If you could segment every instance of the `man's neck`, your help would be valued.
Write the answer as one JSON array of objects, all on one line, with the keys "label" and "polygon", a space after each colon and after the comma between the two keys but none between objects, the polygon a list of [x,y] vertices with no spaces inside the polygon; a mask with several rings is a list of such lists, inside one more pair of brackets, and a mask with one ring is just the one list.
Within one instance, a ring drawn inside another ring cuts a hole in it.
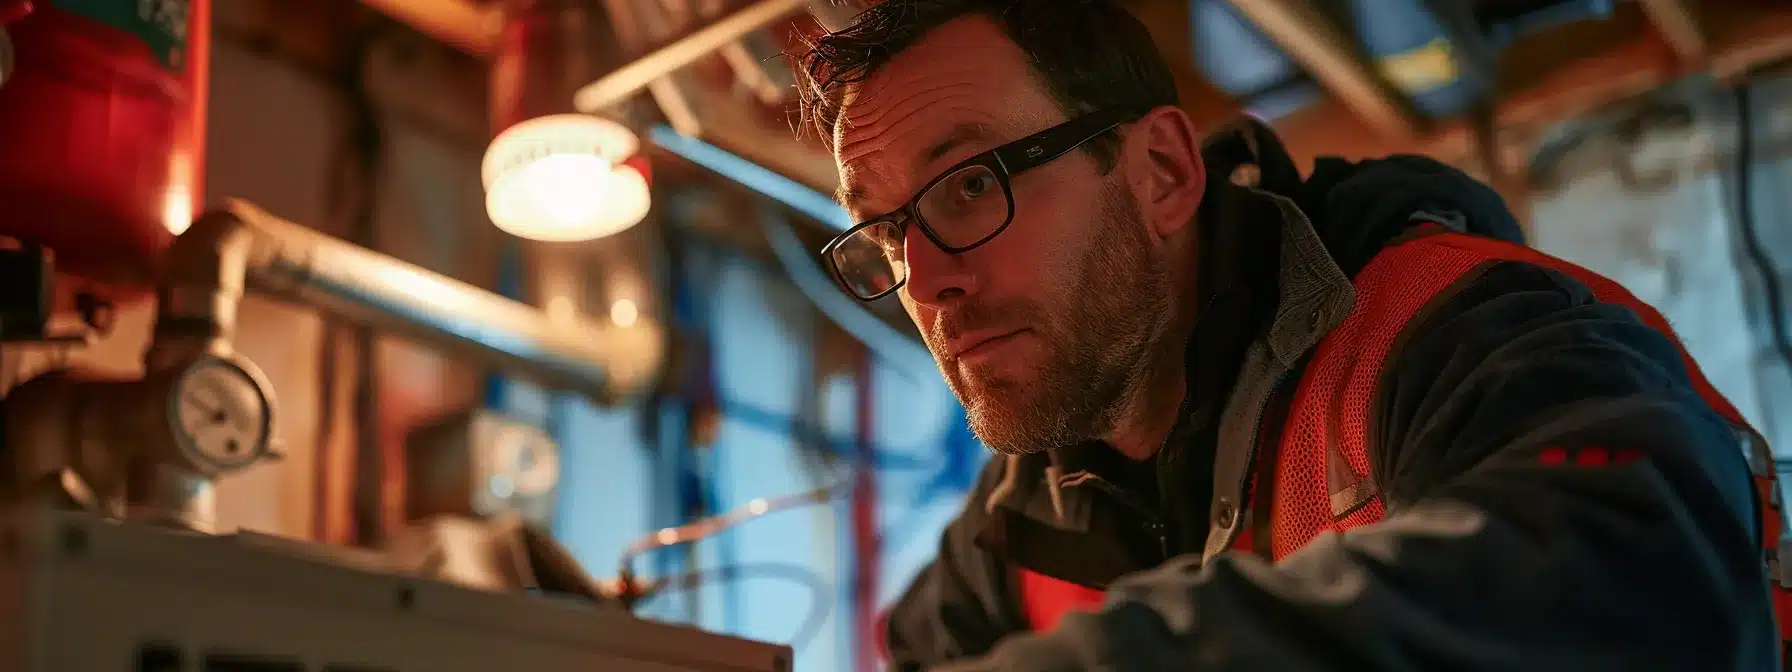
[{"label": "man's neck", "polygon": [[1131,459],[1142,461],[1155,455],[1175,427],[1186,394],[1187,376],[1186,364],[1187,336],[1191,332],[1193,319],[1180,313],[1153,349],[1140,378],[1127,392],[1116,414],[1106,442],[1116,450]]},{"label": "man's neck", "polygon": [[1125,404],[1106,442],[1116,450],[1132,460],[1143,461],[1154,456],[1174,429],[1185,392],[1181,365],[1172,366],[1177,374],[1172,381],[1166,381],[1154,390],[1141,389]]},{"label": "man's neck", "polygon": [[1170,319],[1163,332],[1158,335],[1140,379],[1128,390],[1116,412],[1105,442],[1130,459],[1141,461],[1151,458],[1160,450],[1180,419],[1179,414],[1186,395],[1188,340],[1194,329],[1197,298],[1194,268],[1197,260],[1192,227],[1174,245],[1178,250],[1172,257],[1186,259],[1187,263],[1173,264],[1169,283],[1175,298],[1169,307]]}]

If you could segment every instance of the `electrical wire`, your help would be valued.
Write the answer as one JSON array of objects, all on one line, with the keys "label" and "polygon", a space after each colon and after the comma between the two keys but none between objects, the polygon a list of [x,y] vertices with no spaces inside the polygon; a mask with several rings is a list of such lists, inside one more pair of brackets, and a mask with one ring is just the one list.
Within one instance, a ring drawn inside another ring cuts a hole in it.
[{"label": "electrical wire", "polygon": [[666,548],[696,542],[768,514],[809,505],[826,503],[835,499],[851,482],[849,477],[831,485],[803,492],[753,500],[736,509],[679,526],[662,529],[635,541],[625,548],[619,560],[619,577],[624,585],[628,585],[638,575],[634,568],[634,561],[641,555]]},{"label": "electrical wire", "polygon": [[1760,276],[1767,306],[1768,317],[1773,347],[1788,368],[1788,373],[1792,375],[1792,338],[1788,337],[1777,267],[1760,240],[1755,219],[1752,182],[1754,173],[1752,105],[1749,86],[1742,85],[1735,88],[1737,135],[1736,160],[1737,198],[1736,213],[1739,231],[1748,257]]},{"label": "electrical wire", "polygon": [[731,565],[695,570],[648,582],[651,587],[637,599],[637,604],[666,593],[693,589],[711,582],[731,582],[749,579],[778,579],[801,584],[810,589],[813,596],[812,605],[797,629],[786,642],[795,650],[800,651],[819,634],[830,610],[832,591],[819,574],[806,567],[792,563],[741,563]]}]

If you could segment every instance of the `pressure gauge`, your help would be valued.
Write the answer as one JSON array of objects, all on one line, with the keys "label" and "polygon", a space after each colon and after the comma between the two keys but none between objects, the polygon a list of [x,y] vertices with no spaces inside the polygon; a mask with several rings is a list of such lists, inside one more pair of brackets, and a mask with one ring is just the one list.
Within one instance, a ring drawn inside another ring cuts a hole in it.
[{"label": "pressure gauge", "polygon": [[522,425],[510,425],[497,428],[493,433],[490,446],[490,477],[487,482],[492,496],[505,501],[513,497],[534,497],[546,494],[554,488],[560,474],[559,456],[552,439],[535,428]]},{"label": "pressure gauge", "polygon": [[175,378],[168,404],[169,420],[177,448],[202,471],[210,473],[228,472],[246,467],[271,453],[272,399],[266,379],[247,362],[207,355],[193,362]]}]

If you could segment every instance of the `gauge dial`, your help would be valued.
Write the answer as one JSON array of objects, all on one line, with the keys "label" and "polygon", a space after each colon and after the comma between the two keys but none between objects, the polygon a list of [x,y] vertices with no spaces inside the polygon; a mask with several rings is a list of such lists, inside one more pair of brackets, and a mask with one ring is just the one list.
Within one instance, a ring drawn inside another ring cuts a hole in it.
[{"label": "gauge dial", "polygon": [[538,496],[551,491],[557,483],[560,469],[558,455],[552,440],[544,434],[527,427],[510,426],[498,428],[493,434],[491,448],[491,477],[488,484],[493,496],[502,499],[520,496]]},{"label": "gauge dial", "polygon": [[269,453],[272,409],[268,389],[260,374],[225,358],[205,357],[191,365],[175,380],[170,401],[171,428],[182,453],[204,472],[224,472],[246,467]]}]

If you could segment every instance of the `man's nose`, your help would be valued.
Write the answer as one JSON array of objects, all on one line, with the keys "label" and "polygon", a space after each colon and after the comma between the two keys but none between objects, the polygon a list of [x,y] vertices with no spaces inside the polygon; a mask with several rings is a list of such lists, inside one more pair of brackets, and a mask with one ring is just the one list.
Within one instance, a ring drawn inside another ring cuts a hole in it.
[{"label": "man's nose", "polygon": [[977,278],[966,255],[949,253],[940,248],[916,226],[910,226],[905,236],[904,247],[908,276],[905,288],[911,300],[918,304],[937,307],[976,293]]}]

